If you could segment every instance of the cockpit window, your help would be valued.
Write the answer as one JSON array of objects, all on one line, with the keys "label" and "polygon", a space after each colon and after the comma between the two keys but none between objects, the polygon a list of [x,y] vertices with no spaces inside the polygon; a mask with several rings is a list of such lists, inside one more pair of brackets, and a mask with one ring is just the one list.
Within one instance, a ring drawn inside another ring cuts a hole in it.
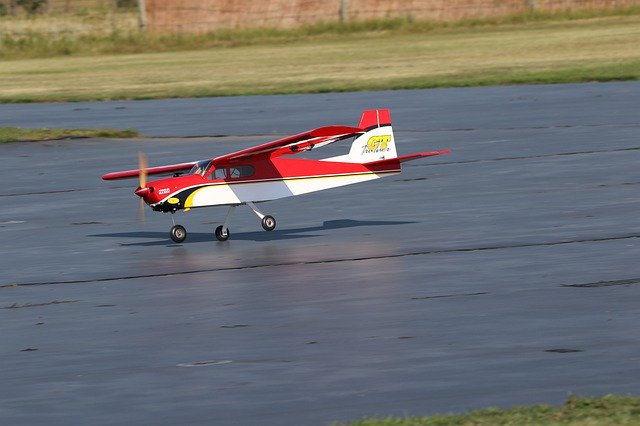
[{"label": "cockpit window", "polygon": [[198,174],[202,176],[204,176],[210,165],[211,161],[209,160],[203,160],[198,162],[194,165],[190,171],[190,174]]},{"label": "cockpit window", "polygon": [[209,177],[211,180],[220,179],[227,179],[226,168],[216,168],[213,172]]},{"label": "cockpit window", "polygon": [[234,166],[229,169],[231,178],[238,178],[249,177],[253,175],[255,171],[253,166],[245,165],[241,165],[243,166]]}]

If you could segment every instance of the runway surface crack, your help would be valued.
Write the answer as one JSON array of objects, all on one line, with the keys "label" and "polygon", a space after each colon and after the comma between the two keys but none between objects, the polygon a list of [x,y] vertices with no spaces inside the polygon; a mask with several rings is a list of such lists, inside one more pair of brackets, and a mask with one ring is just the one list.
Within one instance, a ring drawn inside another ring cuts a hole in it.
[{"label": "runway surface crack", "polygon": [[412,300],[422,300],[437,299],[448,298],[463,297],[467,297],[485,295],[490,294],[486,292],[477,292],[475,293],[452,294],[446,295],[425,296],[421,296],[411,297]]},{"label": "runway surface crack", "polygon": [[463,127],[459,128],[420,129],[406,130],[397,133],[428,133],[451,132],[468,132],[494,130],[500,131],[525,130],[547,130],[556,129],[579,128],[600,128],[604,127],[619,128],[629,128],[640,127],[640,123],[595,123],[593,124],[560,124],[541,126],[500,127],[490,128]]},{"label": "runway surface crack", "polygon": [[67,193],[78,192],[89,191],[95,188],[83,188],[81,189],[74,189],[56,190],[46,191],[30,192],[18,193],[0,194],[0,197],[11,197],[19,196],[42,195],[52,194]]},{"label": "runway surface crack", "polygon": [[631,279],[602,281],[578,284],[565,284],[561,287],[584,288],[595,288],[617,286],[627,286],[640,284],[640,278],[633,278]]},{"label": "runway surface crack", "polygon": [[32,307],[38,307],[52,305],[72,303],[78,302],[78,300],[53,300],[55,301],[40,303],[29,303],[21,304],[15,303],[6,306],[0,307],[0,309],[14,309]]},{"label": "runway surface crack", "polygon": [[625,152],[632,151],[640,151],[640,147],[630,147],[628,148],[623,148],[603,150],[590,150],[558,153],[544,154],[528,156],[524,156],[502,157],[490,159],[478,159],[448,162],[421,164],[414,165],[414,167],[425,167],[449,165],[467,164],[488,162],[507,161],[521,160],[556,157],[580,155],[585,155],[605,153]]},{"label": "runway surface crack", "polygon": [[[67,193],[82,192],[96,190],[105,190],[95,187],[93,188],[85,188],[65,189],[45,191],[26,192],[20,193],[16,193],[0,194],[0,197],[13,197],[22,196],[45,195]],[[128,189],[132,186],[120,186],[111,186],[107,189],[111,190],[114,189]]]},{"label": "runway surface crack", "polygon": [[626,235],[595,238],[573,239],[544,242],[501,244],[483,246],[442,249],[424,250],[382,255],[331,259],[321,259],[315,260],[259,264],[253,265],[235,266],[212,268],[207,268],[170,272],[166,272],[87,279],[14,283],[0,285],[0,288],[14,288],[24,286],[38,286],[47,285],[70,284],[98,283],[125,280],[167,277],[205,273],[256,269],[272,267],[286,267],[300,265],[313,265],[352,262],[375,260],[390,259],[415,256],[476,252],[511,249],[542,247],[548,247],[573,244],[614,241],[640,238],[640,234]]}]

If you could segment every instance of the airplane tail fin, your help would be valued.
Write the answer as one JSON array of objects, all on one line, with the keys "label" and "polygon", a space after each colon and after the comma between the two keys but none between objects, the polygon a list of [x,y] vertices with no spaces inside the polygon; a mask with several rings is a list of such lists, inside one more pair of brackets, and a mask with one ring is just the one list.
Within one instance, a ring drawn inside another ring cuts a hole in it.
[{"label": "airplane tail fin", "polygon": [[365,133],[355,138],[347,155],[325,159],[328,161],[336,161],[362,164],[382,160],[396,158],[397,156],[389,109],[379,109],[377,110],[367,110],[363,112],[358,127]]}]

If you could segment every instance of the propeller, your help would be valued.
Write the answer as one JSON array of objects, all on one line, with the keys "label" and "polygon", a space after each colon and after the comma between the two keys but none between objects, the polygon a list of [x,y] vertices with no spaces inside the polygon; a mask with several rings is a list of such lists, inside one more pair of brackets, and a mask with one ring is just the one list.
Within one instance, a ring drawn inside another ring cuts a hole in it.
[{"label": "propeller", "polygon": [[148,166],[148,162],[147,157],[143,152],[139,152],[138,160],[139,176],[139,185],[142,189],[146,186],[147,176],[146,170]]},{"label": "propeller", "polygon": [[[147,174],[146,170],[148,167],[148,163],[147,156],[143,152],[139,152],[138,158],[139,180],[139,188],[145,188],[147,181]],[[139,201],[138,218],[138,222],[144,225],[145,221],[145,203],[143,197],[141,196]]]}]

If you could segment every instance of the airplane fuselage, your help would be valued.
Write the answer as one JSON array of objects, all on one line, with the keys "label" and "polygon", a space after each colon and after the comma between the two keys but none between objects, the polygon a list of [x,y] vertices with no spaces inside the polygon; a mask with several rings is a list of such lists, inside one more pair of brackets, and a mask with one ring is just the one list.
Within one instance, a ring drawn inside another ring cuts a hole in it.
[{"label": "airplane fuselage", "polygon": [[172,212],[177,210],[222,205],[232,205],[273,200],[363,182],[394,174],[400,173],[400,163],[381,166],[367,166],[362,164],[302,159],[276,158],[249,162],[239,162],[215,166],[202,175],[197,173],[149,182],[148,186],[150,190],[144,200],[156,211]]}]

